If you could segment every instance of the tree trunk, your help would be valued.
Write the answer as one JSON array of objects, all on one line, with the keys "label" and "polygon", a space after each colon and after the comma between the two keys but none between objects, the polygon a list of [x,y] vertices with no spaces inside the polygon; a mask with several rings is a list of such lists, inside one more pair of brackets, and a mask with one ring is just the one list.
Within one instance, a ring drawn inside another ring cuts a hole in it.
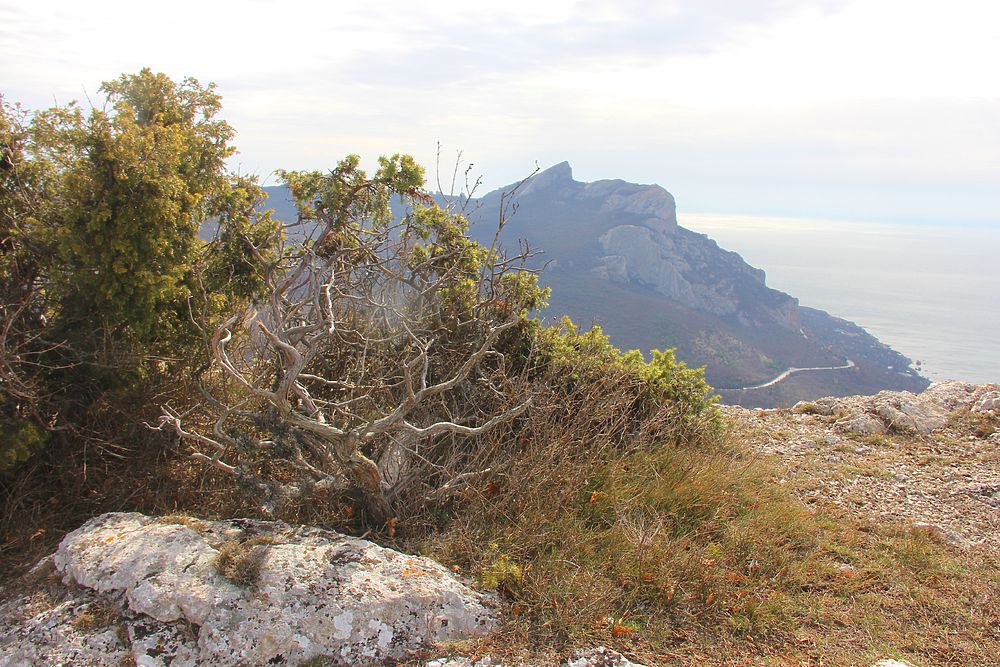
[{"label": "tree trunk", "polygon": [[346,467],[353,484],[362,494],[362,500],[369,523],[373,526],[383,526],[390,516],[389,504],[384,492],[381,475],[375,463],[356,450],[347,462]]}]

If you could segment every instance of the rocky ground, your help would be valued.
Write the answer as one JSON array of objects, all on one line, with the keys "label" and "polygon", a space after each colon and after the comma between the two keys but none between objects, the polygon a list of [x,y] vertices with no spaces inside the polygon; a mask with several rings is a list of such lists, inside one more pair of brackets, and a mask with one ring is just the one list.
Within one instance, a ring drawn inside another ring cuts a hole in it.
[{"label": "rocky ground", "polygon": [[747,409],[736,406],[723,406],[723,411],[733,422],[739,438],[763,453],[777,457],[782,482],[789,484],[806,503],[832,502],[860,516],[907,523],[934,532],[959,548],[981,547],[1000,550],[1000,430],[1000,388],[996,385],[974,385],[958,382],[936,383],[922,393],[884,392],[877,395],[822,399],[787,409]]}]

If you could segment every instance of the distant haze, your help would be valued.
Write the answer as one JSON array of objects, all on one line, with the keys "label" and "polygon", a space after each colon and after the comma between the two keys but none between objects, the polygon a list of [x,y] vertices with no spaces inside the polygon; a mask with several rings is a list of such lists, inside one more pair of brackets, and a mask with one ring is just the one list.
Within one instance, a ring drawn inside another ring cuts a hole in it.
[{"label": "distant haze", "polygon": [[904,355],[923,362],[923,375],[933,380],[956,379],[974,382],[1000,382],[1000,348],[995,337],[1000,329],[1000,262],[996,261],[1000,243],[1000,229],[986,226],[936,225],[907,226],[821,220],[681,213],[678,222],[690,229],[708,234],[724,247],[739,252],[750,264],[766,270],[768,285],[798,297],[802,305],[819,308],[859,324]]},{"label": "distant haze", "polygon": [[1000,220],[1000,78],[995,75],[1000,56],[1000,5],[979,0],[936,3],[905,0],[679,0],[656,2],[580,0],[469,2],[290,2],[282,6],[258,0],[206,2],[0,2],[0,57],[4,96],[36,108],[73,99],[99,101],[99,82],[147,66],[170,75],[217,82],[241,152],[233,166],[267,177],[274,168],[327,168],[345,154],[413,153],[434,171],[437,141],[442,142],[445,183],[458,148],[485,178],[482,192],[563,160],[571,160],[581,180],[613,178],[664,185],[675,194],[682,210],[938,222]]}]

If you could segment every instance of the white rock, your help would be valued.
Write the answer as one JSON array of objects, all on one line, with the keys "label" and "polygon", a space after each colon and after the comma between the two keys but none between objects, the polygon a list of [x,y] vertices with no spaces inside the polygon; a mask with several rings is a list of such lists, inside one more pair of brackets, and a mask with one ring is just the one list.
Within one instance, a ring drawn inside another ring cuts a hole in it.
[{"label": "white rock", "polygon": [[992,392],[977,400],[976,404],[971,408],[972,412],[981,413],[997,411],[1000,407],[1000,393]]},{"label": "white rock", "polygon": [[579,653],[575,659],[566,663],[565,667],[643,667],[642,665],[632,662],[619,653],[604,647],[598,647],[598,648]]},{"label": "white rock", "polygon": [[202,535],[185,525],[159,522],[137,514],[107,514],[95,518],[64,538],[55,555],[55,566],[65,580],[100,592],[125,591],[131,609],[160,621],[171,622],[182,618],[199,625],[205,622],[214,608],[245,594],[241,588],[229,582],[216,572],[213,562],[217,552]]},{"label": "white rock", "polygon": [[131,654],[112,625],[86,630],[73,622],[98,603],[98,596],[91,591],[80,591],[78,595],[57,601],[49,608],[38,611],[28,618],[24,618],[22,610],[30,604],[27,596],[14,598],[0,607],[0,667],[17,667],[59,665],[85,665],[97,667],[116,667]]},{"label": "white rock", "polygon": [[891,659],[883,659],[873,664],[871,667],[916,667],[908,662]]},{"label": "white rock", "polygon": [[878,419],[865,413],[856,416],[843,418],[835,422],[835,426],[844,431],[864,436],[883,434],[887,431],[886,425]]},{"label": "white rock", "polygon": [[[99,516],[64,538],[53,562],[71,591],[78,585],[86,596],[97,590],[120,598],[121,625],[131,640],[133,657],[139,665],[206,666],[265,664],[274,659],[291,665],[324,655],[338,664],[367,665],[402,659],[426,644],[472,638],[495,628],[498,620],[486,597],[469,589],[442,566],[426,558],[408,556],[359,539],[311,528],[294,528],[278,523],[242,521],[204,523],[193,526],[167,523],[137,514],[112,514]],[[105,650],[110,665],[121,659],[124,648],[116,635],[80,639],[73,634],[72,615],[63,609],[16,620],[9,609],[0,619],[6,629],[0,636],[0,654],[29,656],[0,665],[55,664],[30,657],[57,653],[62,645],[83,646],[98,641],[94,656]],[[264,546],[258,575],[251,587],[233,584],[215,571],[214,559],[222,542],[251,535],[266,535],[273,543]],[[105,664],[102,659],[87,655],[72,664]]]},{"label": "white rock", "polygon": [[879,406],[877,410],[878,415],[887,428],[899,432],[914,432],[918,431],[918,426],[915,418],[892,404],[886,403]]},{"label": "white rock", "polygon": [[884,391],[874,396],[861,396],[838,398],[824,398],[811,402],[815,405],[829,406],[832,414],[844,414],[835,424],[839,430],[864,435],[880,434],[890,430],[926,434],[945,426],[952,414],[961,409],[968,409],[977,412],[989,412],[1000,406],[1000,389],[995,385],[977,385],[955,381],[934,383],[922,393],[916,395],[909,392]]}]

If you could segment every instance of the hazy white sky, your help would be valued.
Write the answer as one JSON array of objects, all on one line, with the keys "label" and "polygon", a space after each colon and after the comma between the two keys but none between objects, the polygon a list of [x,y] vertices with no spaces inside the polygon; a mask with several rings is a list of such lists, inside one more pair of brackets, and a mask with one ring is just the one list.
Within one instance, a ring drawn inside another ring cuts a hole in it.
[{"label": "hazy white sky", "polygon": [[20,1],[0,0],[0,93],[33,108],[95,95],[101,81],[144,67],[216,83],[224,97],[225,117],[238,129],[239,167],[265,177],[275,168],[325,168],[352,151],[369,158],[388,152],[411,152],[432,169],[438,140],[450,162],[459,148],[492,188],[516,180],[534,169],[569,159],[579,181],[612,178],[659,183],[673,192],[684,210],[926,221],[1000,221],[1000,38],[1000,3],[984,0],[659,0],[506,0],[494,7],[472,2],[295,2],[177,0],[169,3]]}]

